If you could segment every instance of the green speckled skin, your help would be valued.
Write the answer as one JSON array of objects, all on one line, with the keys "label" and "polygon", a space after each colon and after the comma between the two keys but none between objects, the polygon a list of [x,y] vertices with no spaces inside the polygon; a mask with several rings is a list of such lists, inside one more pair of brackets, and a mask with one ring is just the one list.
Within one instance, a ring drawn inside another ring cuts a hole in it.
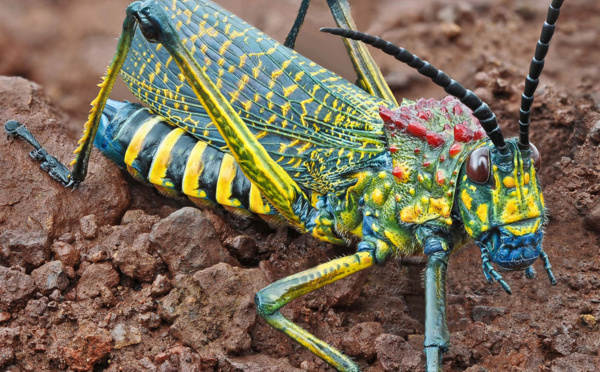
[{"label": "green speckled skin", "polygon": [[[452,97],[448,97],[441,101],[429,100],[420,100],[415,103],[407,100],[403,101],[400,109],[392,113],[385,126],[393,162],[393,171],[399,185],[396,198],[400,219],[404,224],[428,224],[442,227],[452,225],[451,214],[459,172],[464,161],[471,151],[484,143],[486,138],[476,118],[472,116],[471,111],[458,100]],[[390,113],[382,109],[382,117],[387,118]],[[471,133],[470,137],[463,137],[464,131]],[[456,131],[457,125],[463,132]]]}]

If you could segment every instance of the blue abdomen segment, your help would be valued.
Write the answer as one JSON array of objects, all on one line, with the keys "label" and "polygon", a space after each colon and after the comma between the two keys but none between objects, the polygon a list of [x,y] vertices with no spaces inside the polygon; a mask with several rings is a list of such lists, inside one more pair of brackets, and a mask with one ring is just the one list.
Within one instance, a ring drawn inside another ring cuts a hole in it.
[{"label": "blue abdomen segment", "polygon": [[126,168],[135,178],[145,183],[149,183],[168,196],[186,196],[200,206],[204,207],[219,204],[235,212],[244,214],[255,213],[261,215],[276,215],[277,213],[245,176],[230,153],[221,151],[194,137],[181,128],[173,126],[163,118],[136,104],[109,100],[106,105],[94,143],[101,152],[122,168]]}]

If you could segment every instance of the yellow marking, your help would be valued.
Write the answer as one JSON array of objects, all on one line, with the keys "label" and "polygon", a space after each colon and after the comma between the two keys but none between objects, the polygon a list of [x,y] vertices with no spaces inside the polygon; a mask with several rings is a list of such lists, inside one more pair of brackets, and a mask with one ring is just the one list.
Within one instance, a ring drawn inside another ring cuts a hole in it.
[{"label": "yellow marking", "polygon": [[298,87],[297,85],[292,85],[286,88],[283,88],[284,97],[287,97],[295,91]]},{"label": "yellow marking", "polygon": [[278,117],[274,114],[268,119],[267,123],[272,124],[277,118]]},{"label": "yellow marking", "polygon": [[237,91],[229,92],[229,93],[231,97],[230,103],[233,103],[238,100],[238,99],[240,92],[239,90],[235,90]]},{"label": "yellow marking", "polygon": [[525,173],[524,178],[524,183],[525,185],[529,184],[530,178],[530,177],[529,173]]},{"label": "yellow marking", "polygon": [[428,213],[433,215],[437,215],[448,218],[450,215],[450,207],[446,199],[442,197],[443,198],[429,198],[429,209]]},{"label": "yellow marking", "polygon": [[272,80],[276,80],[279,76],[283,74],[283,70],[282,69],[278,69],[271,73],[271,78]]},{"label": "yellow marking", "polygon": [[488,205],[486,204],[482,204],[477,208],[477,212],[476,212],[479,218],[482,222],[487,224],[488,220]]},{"label": "yellow marking", "polygon": [[271,210],[269,205],[263,202],[262,196],[260,192],[256,186],[252,183],[250,188],[249,203],[249,208],[251,212],[259,214],[270,214]]},{"label": "yellow marking", "polygon": [[281,106],[282,115],[285,117],[288,111],[290,110],[291,106],[289,102],[287,102]]},{"label": "yellow marking", "polygon": [[236,175],[236,163],[234,157],[226,152],[223,157],[217,181],[216,196],[216,202],[224,206],[238,207],[242,206],[240,202],[237,198],[232,198],[232,183]]},{"label": "yellow marking", "polygon": [[536,232],[542,220],[538,219],[533,225],[529,224],[524,225],[508,225],[504,226],[508,231],[517,236],[520,236]]},{"label": "yellow marking", "polygon": [[373,192],[371,196],[372,199],[376,204],[381,205],[384,201],[383,194],[381,190],[377,188],[373,191]]},{"label": "yellow marking", "polygon": [[243,75],[242,77],[241,75],[240,81],[238,84],[238,90],[241,91],[245,88],[246,85],[249,81],[250,80],[248,75]]},{"label": "yellow marking", "polygon": [[513,177],[508,176],[504,178],[503,181],[504,186],[508,188],[514,188],[515,186],[515,181]]},{"label": "yellow marking", "polygon": [[128,169],[133,166],[134,162],[142,148],[143,142],[146,137],[150,131],[156,124],[160,122],[161,118],[159,117],[154,117],[147,121],[137,130],[130,143],[126,151],[124,159],[125,164],[128,165]]},{"label": "yellow marking", "polygon": [[242,105],[246,111],[250,111],[253,103],[249,100],[245,102],[241,102]]},{"label": "yellow marking", "polygon": [[400,213],[401,220],[406,223],[417,222],[419,218],[422,214],[423,212],[423,208],[419,205],[417,204],[413,206],[408,206],[403,209]]},{"label": "yellow marking", "polygon": [[239,57],[240,59],[240,61],[238,65],[241,68],[243,68],[247,60],[248,56],[245,54],[244,54]]},{"label": "yellow marking", "polygon": [[232,41],[228,39],[228,40],[225,41],[219,49],[219,55],[224,55],[227,50],[232,43]]},{"label": "yellow marking", "polygon": [[467,192],[464,188],[461,194],[461,198],[463,202],[463,203],[468,210],[471,210],[472,206],[472,198]]},{"label": "yellow marking", "polygon": [[200,189],[198,184],[199,178],[204,169],[204,164],[202,161],[202,156],[207,147],[205,142],[200,141],[196,143],[189,156],[182,181],[182,189],[183,193],[189,196],[202,198],[206,197],[206,193]]},{"label": "yellow marking", "polygon": [[299,71],[301,72],[298,72],[295,76],[294,80],[297,82],[299,82],[301,80],[305,73],[304,71]]}]

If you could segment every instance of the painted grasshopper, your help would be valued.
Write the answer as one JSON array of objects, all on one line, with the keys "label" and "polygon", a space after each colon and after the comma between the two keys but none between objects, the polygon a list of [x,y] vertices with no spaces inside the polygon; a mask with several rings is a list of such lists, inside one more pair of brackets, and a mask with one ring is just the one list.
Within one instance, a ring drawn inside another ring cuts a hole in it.
[{"label": "painted grasshopper", "polygon": [[[23,125],[11,120],[5,126],[9,134],[24,138],[37,149],[31,155],[42,162],[42,168],[67,187],[75,187],[85,179],[92,144],[140,180],[152,183],[166,195],[186,195],[200,206],[220,205],[237,213],[258,215],[268,220],[281,219],[298,230],[335,244],[358,239],[358,252],[277,281],[255,294],[258,313],[273,327],[291,337],[340,371],[358,371],[356,363],[281,315],[279,309],[296,298],[394,256],[425,254],[428,258],[425,279],[426,313],[424,345],[428,371],[440,371],[442,354],[450,347],[445,306],[445,274],[451,251],[472,238],[480,248],[484,275],[491,282],[498,281],[507,293],[512,292],[493,264],[504,270],[524,270],[529,278],[534,277],[533,262],[541,257],[552,284],[557,284],[542,245],[545,206],[537,175],[541,157],[528,138],[531,104],[563,0],[553,0],[527,77],[521,106],[519,139],[505,140],[492,111],[473,93],[420,58],[381,39],[355,31],[347,0],[327,0],[340,29],[322,29],[343,37],[359,79],[356,86],[298,54],[292,49],[310,0],[305,0],[284,47],[215,4],[200,0],[149,0],[132,3],[127,9],[118,48],[90,113],[71,171],[47,154]],[[416,69],[451,95],[444,100],[396,101],[362,42],[373,45]],[[126,82],[133,93],[151,108],[107,100],[118,73]]]}]

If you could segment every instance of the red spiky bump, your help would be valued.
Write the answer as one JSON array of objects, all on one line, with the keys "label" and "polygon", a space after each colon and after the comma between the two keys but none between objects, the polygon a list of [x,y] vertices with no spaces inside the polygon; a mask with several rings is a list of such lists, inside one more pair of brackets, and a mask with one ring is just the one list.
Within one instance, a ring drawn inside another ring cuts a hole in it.
[{"label": "red spiky bump", "polygon": [[473,140],[474,138],[474,132],[463,124],[457,124],[454,128],[454,137],[455,141],[464,142],[469,142]]},{"label": "red spiky bump", "polygon": [[460,143],[456,142],[452,144],[449,150],[449,154],[451,158],[455,157],[457,155],[461,152],[463,147]]},{"label": "red spiky bump", "polygon": [[407,131],[414,136],[423,138],[424,137],[425,137],[427,133],[427,129],[421,124],[417,122],[410,122],[407,127]]},{"label": "red spiky bump", "polygon": [[392,174],[397,178],[401,180],[404,178],[405,174],[404,168],[400,166],[396,166],[392,171]]},{"label": "red spiky bump", "polygon": [[398,150],[398,148],[396,144],[392,144],[389,149],[392,154],[396,153]]},{"label": "red spiky bump", "polygon": [[392,123],[395,128],[399,130],[404,130],[407,126],[408,124],[406,120],[406,115],[402,114],[401,113],[400,117],[395,118]]},{"label": "red spiky bump", "polygon": [[457,103],[458,104],[455,104],[453,108],[453,112],[455,116],[461,115],[463,114],[463,110],[461,106]]},{"label": "red spiky bump", "polygon": [[391,110],[383,106],[380,106],[379,109],[379,114],[382,119],[387,123],[392,121],[395,113]]},{"label": "red spiky bump", "polygon": [[432,112],[430,110],[426,110],[424,111],[420,111],[417,113],[417,117],[422,120],[427,121],[429,121],[433,116]]},{"label": "red spiky bump", "polygon": [[445,142],[445,141],[442,135],[434,132],[427,131],[426,134],[426,139],[429,145],[435,148],[442,146]]},{"label": "red spiky bump", "polygon": [[443,185],[444,181],[445,183],[445,178],[444,174],[442,170],[438,170],[436,173],[436,181],[439,185]]}]

